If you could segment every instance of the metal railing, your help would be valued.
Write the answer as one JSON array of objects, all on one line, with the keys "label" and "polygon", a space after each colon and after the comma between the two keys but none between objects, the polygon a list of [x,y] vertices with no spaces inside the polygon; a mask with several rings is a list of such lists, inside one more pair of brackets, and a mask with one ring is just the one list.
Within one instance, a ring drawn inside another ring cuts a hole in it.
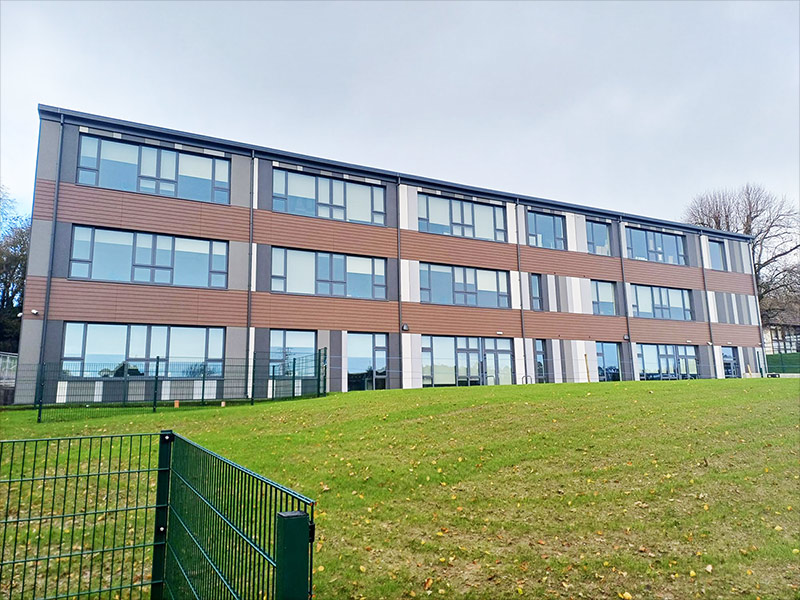
[{"label": "metal railing", "polygon": [[0,597],[12,600],[110,597],[125,598],[243,598],[263,600],[310,597],[314,523],[314,501],[248,470],[169,431],[159,433],[12,441],[0,441]]},{"label": "metal railing", "polygon": [[327,392],[327,350],[322,348],[313,354],[291,357],[279,363],[257,355],[253,361],[232,359],[221,361],[199,361],[164,360],[159,357],[146,361],[125,361],[118,363],[91,363],[68,361],[38,365],[21,365],[17,368],[15,403],[36,406],[38,420],[58,420],[80,418],[98,414],[96,407],[151,410],[169,407],[218,405],[224,402],[250,402],[310,396],[324,396]]}]

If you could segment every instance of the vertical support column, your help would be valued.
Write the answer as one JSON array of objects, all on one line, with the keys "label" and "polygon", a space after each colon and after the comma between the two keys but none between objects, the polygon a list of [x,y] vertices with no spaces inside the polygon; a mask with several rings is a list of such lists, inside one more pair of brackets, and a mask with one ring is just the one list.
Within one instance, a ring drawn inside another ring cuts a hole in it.
[{"label": "vertical support column", "polygon": [[46,364],[40,363],[37,368],[37,373],[34,394],[34,401],[37,407],[37,422],[41,424],[42,418],[42,414],[44,391],[44,375],[46,371]]},{"label": "vertical support column", "polygon": [[162,600],[163,596],[165,570],[169,496],[170,486],[171,454],[174,435],[171,430],[162,430],[160,435],[159,444],[158,469],[156,488],[156,507],[153,546],[153,559],[151,593],[151,600]]},{"label": "vertical support column", "polygon": [[310,532],[309,517],[307,513],[302,511],[291,511],[277,513],[276,534],[276,600],[307,600],[309,593],[309,554]]}]

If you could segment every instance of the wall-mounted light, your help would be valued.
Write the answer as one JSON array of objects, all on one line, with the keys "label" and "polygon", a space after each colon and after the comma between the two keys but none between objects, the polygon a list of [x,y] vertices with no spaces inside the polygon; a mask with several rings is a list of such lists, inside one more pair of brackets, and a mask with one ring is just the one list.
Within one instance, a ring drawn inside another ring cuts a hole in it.
[{"label": "wall-mounted light", "polygon": [[409,326],[407,323],[403,323],[401,326],[401,330],[405,332],[409,331]]},{"label": "wall-mounted light", "polygon": [[40,312],[36,309],[31,309],[30,312],[34,315],[38,315],[39,313]]},{"label": "wall-mounted light", "polygon": [[503,335],[503,332],[501,331],[497,331],[496,334],[499,335]]},{"label": "wall-mounted light", "polygon": [[624,340],[628,341],[630,340],[630,336],[628,334],[624,334],[623,337]]},{"label": "wall-mounted light", "polygon": [[19,312],[16,316],[18,317],[16,318],[20,318],[23,317],[24,313],[23,312]]}]

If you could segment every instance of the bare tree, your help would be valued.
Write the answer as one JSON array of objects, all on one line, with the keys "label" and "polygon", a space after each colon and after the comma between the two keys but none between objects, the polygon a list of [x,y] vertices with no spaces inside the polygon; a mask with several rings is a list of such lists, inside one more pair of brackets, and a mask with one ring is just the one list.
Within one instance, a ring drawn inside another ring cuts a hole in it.
[{"label": "bare tree", "polygon": [[779,315],[797,306],[800,299],[800,269],[798,262],[800,251],[800,219],[797,206],[785,197],[780,197],[755,184],[749,183],[738,189],[724,189],[708,191],[695,197],[685,211],[684,221],[690,223],[715,229],[740,233],[752,236],[752,252],[759,299],[762,309],[762,319],[766,324]]},{"label": "bare tree", "polygon": [[15,211],[15,202],[0,185],[0,351],[17,351],[20,328],[20,320],[15,316],[23,305],[24,283],[27,267],[31,220],[29,216],[16,216]]}]

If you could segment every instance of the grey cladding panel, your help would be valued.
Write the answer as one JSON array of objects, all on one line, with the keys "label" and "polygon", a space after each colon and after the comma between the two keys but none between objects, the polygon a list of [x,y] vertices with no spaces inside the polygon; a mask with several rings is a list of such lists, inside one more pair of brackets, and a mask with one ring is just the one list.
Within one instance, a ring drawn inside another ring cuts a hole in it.
[{"label": "grey cladding panel", "polygon": [[273,168],[270,162],[264,159],[259,160],[258,183],[258,209],[267,210],[272,210],[272,195],[273,185],[272,181],[273,173]]},{"label": "grey cladding panel", "polygon": [[79,146],[79,128],[74,125],[65,125],[62,152],[61,176],[60,181],[68,183],[75,183],[77,175],[77,165]]}]

